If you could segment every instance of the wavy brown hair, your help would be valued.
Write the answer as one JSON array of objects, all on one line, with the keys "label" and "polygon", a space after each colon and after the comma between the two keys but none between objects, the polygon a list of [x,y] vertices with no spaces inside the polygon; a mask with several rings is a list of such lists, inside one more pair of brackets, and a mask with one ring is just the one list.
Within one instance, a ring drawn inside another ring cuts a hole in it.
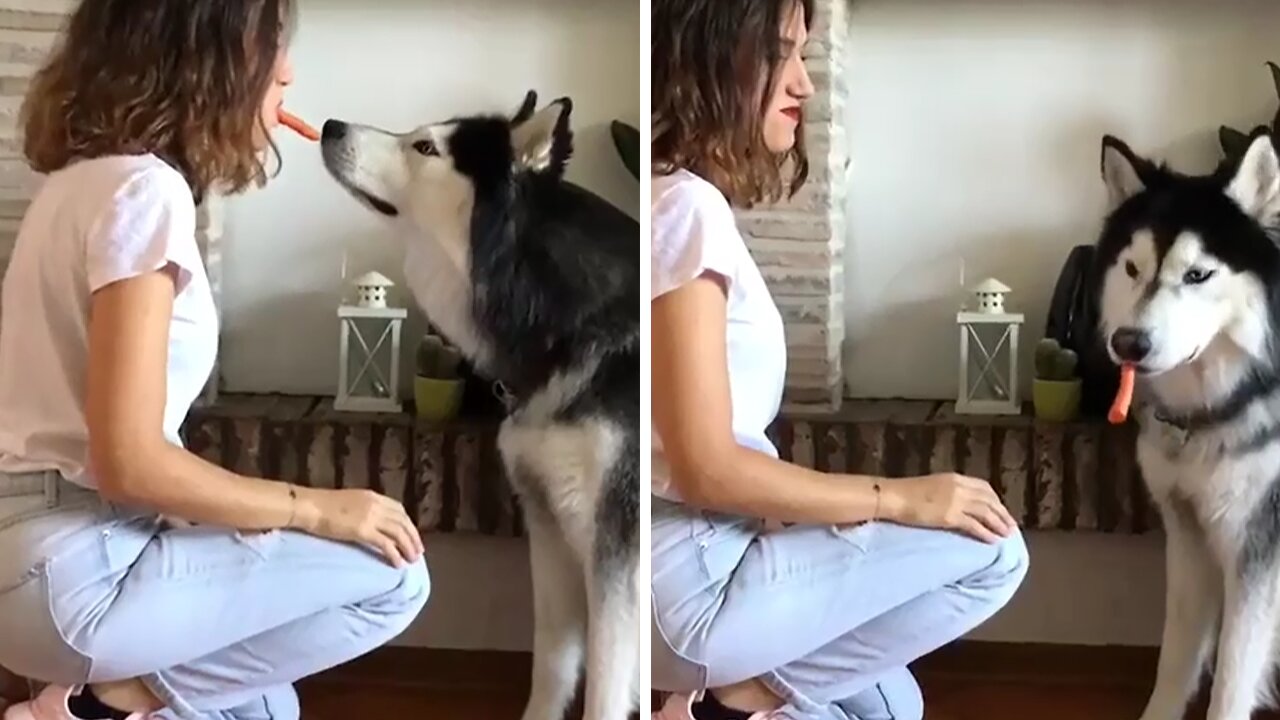
[{"label": "wavy brown hair", "polygon": [[664,175],[678,169],[690,170],[711,182],[734,204],[745,207],[790,197],[802,186],[809,173],[801,120],[793,149],[779,155],[765,147],[762,122],[784,59],[781,31],[783,20],[798,6],[803,10],[806,27],[813,22],[813,0],[653,0],[651,28],[652,159],[655,171]]},{"label": "wavy brown hair", "polygon": [[255,142],[255,132],[264,132],[260,107],[272,81],[275,65],[292,25],[292,0],[82,0],[47,63],[36,73],[21,108],[25,158],[35,171],[50,174],[78,160],[116,154],[155,154],[185,176],[198,203],[211,190],[235,193],[266,175]]}]

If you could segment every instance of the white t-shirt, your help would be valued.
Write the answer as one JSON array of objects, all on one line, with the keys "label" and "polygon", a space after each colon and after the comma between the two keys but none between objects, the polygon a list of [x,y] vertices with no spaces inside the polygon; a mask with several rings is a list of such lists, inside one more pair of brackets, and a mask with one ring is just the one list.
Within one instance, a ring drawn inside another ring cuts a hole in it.
[{"label": "white t-shirt", "polygon": [[104,157],[81,161],[46,177],[22,221],[0,296],[3,312],[0,328],[0,472],[20,472],[55,469],[72,482],[92,488],[97,485],[87,468],[88,452],[84,400],[88,350],[88,326],[91,294],[106,285],[175,264],[178,279],[170,329],[164,433],[169,442],[181,444],[177,430],[209,377],[217,354],[219,320],[196,240],[196,214],[191,189],[181,174],[154,155]]},{"label": "white t-shirt", "polygon": [[[727,359],[732,407],[732,427],[739,445],[777,456],[777,451],[765,433],[780,409],[786,371],[786,346],[782,318],[764,280],[737,227],[731,206],[718,188],[693,173],[681,170],[665,176],[653,174],[651,216],[651,298],[657,298],[710,271],[724,277],[727,295]],[[652,434],[652,494],[674,501],[678,499],[656,430]]]}]

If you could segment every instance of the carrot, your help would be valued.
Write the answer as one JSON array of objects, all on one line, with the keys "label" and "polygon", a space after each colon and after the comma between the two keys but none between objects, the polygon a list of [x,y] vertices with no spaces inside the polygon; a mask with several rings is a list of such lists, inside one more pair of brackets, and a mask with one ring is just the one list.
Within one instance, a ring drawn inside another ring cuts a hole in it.
[{"label": "carrot", "polygon": [[1121,366],[1119,388],[1108,415],[1108,420],[1113,424],[1123,423],[1127,417],[1133,396],[1136,372],[1133,365],[1126,363]]},{"label": "carrot", "polygon": [[317,130],[298,117],[293,115],[282,109],[279,109],[279,119],[282,124],[300,134],[305,138],[314,142],[319,140],[321,135]]}]

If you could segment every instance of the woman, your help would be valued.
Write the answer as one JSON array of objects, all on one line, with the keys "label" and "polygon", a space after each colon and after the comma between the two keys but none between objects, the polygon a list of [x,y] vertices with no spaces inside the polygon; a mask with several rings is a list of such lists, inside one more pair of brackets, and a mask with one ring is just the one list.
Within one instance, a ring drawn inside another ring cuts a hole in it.
[{"label": "woman", "polygon": [[[652,414],[654,426],[652,552],[655,687],[675,693],[656,717],[672,720],[743,720],[750,717],[920,720],[924,711],[920,691],[906,667],[912,660],[974,628],[1005,604],[1023,579],[1029,560],[1015,523],[987,482],[949,473],[886,481],[881,478],[820,473],[781,461],[764,432],[779,410],[786,366],[784,323],[735,225],[732,210],[795,193],[808,172],[802,142],[803,104],[814,93],[801,56],[813,11],[812,0],[654,0],[652,7],[653,108],[652,249]],[[770,533],[762,521],[789,526]]]},{"label": "woman", "polygon": [[[292,75],[286,45],[290,0],[82,0],[51,59],[34,79],[23,108],[25,156],[36,171],[49,174],[24,217],[3,289],[4,322],[0,330],[0,666],[50,684],[35,700],[10,707],[5,720],[144,718],[297,720],[300,713],[292,682],[367,652],[399,634],[423,607],[429,590],[419,534],[400,504],[368,491],[311,489],[230,473],[184,450],[176,432],[214,364],[218,333],[214,304],[195,239],[195,206],[208,192],[239,192],[263,175],[262,159]],[[160,517],[183,519],[195,525],[175,530]]]}]

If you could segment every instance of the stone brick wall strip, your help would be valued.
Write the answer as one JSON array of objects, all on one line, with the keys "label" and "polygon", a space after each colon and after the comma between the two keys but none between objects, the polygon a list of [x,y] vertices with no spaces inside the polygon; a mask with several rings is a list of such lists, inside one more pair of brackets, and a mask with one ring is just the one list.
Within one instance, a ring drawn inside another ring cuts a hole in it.
[{"label": "stone brick wall strip", "polygon": [[801,420],[795,422],[792,427],[793,438],[792,443],[792,454],[793,462],[811,468],[815,465],[812,427],[809,422]]},{"label": "stone brick wall strip", "polygon": [[56,40],[57,33],[44,30],[0,28],[0,64],[24,70],[28,75],[33,74],[45,61]]},{"label": "stone brick wall strip", "polygon": [[369,445],[369,428],[363,424],[338,424],[335,434],[335,466],[338,470],[337,482],[338,488],[360,488],[371,487],[368,483]]},{"label": "stone brick wall strip", "polygon": [[[998,445],[992,442],[992,428],[976,426],[962,426],[959,431],[965,435],[966,439],[965,447],[966,455],[966,461],[963,467],[963,471],[966,475],[983,478],[992,478],[992,469],[998,463],[993,463],[993,449],[997,452],[995,456],[998,460]],[[1002,491],[996,477],[993,482],[998,492]]]},{"label": "stone brick wall strip", "polygon": [[333,459],[336,440],[333,425],[315,424],[309,426],[312,432],[307,451],[306,473],[302,479],[303,483],[319,488],[337,488],[336,469]]},{"label": "stone brick wall strip", "polygon": [[414,445],[415,468],[420,492],[417,513],[423,529],[441,529],[443,524],[444,487],[446,483],[444,474],[443,463],[445,436],[439,432],[415,433]]},{"label": "stone brick wall strip", "polygon": [[454,532],[457,528],[459,504],[459,489],[456,483],[452,481],[457,469],[457,433],[451,430],[443,431],[443,441],[441,447],[441,515],[439,529],[444,532]]},{"label": "stone brick wall strip", "polygon": [[988,479],[1011,511],[1027,530],[1121,533],[1139,534],[1159,529],[1158,516],[1149,499],[1134,460],[1132,428],[1083,423],[1061,424],[1038,422],[1029,416],[1011,417],[957,416],[950,404],[866,401],[846,404],[840,412],[824,416],[811,413],[782,417],[770,430],[782,456],[818,469],[895,477],[951,470]]},{"label": "stone brick wall strip", "polygon": [[1066,438],[1061,431],[1033,432],[1032,439],[1033,452],[1032,461],[1031,485],[1028,500],[1037,516],[1037,527],[1047,529],[1058,528],[1062,521],[1063,487],[1063,445]]},{"label": "stone brick wall strip", "polygon": [[1073,496],[1075,502],[1071,516],[1073,520],[1073,529],[1094,531],[1099,529],[1096,486],[1097,488],[1101,470],[1099,454],[1101,450],[1100,441],[1102,434],[1095,427],[1079,434],[1072,446],[1073,470],[1067,477],[1074,487]]},{"label": "stone brick wall strip", "polygon": [[888,475],[888,469],[886,461],[886,435],[884,431],[886,426],[884,422],[869,422],[859,426],[858,430],[863,447],[862,455],[865,465],[867,474]]},{"label": "stone brick wall strip", "polygon": [[[402,502],[406,502],[406,487],[413,482],[411,457],[412,429],[407,426],[392,426],[383,428],[378,457],[377,490]],[[413,506],[406,504],[406,509]]]},{"label": "stone brick wall strip", "polygon": [[184,446],[194,454],[211,463],[220,464],[222,460],[222,443],[221,420],[217,418],[200,417],[189,421],[183,426],[183,436]]},{"label": "stone brick wall strip", "polygon": [[796,197],[775,204],[738,212],[739,224],[769,286],[783,307],[789,350],[795,358],[808,358],[807,366],[789,371],[784,398],[787,409],[838,410],[842,403],[843,383],[841,345],[844,339],[843,282],[845,235],[846,169],[849,151],[845,130],[846,85],[841,72],[848,24],[842,0],[817,0],[805,61],[816,91],[806,108],[805,133],[809,151],[810,169],[808,183]]},{"label": "stone brick wall strip", "polygon": [[[0,0],[0,187],[5,198],[0,218],[21,218],[39,176],[28,168],[21,154],[21,130],[18,125],[19,108],[35,72],[46,63],[50,52],[60,39],[60,33],[76,3],[72,0]],[[197,238],[209,266],[210,283],[216,299],[221,295],[221,253],[217,246],[221,237],[221,205],[209,210],[202,208],[200,226]],[[0,226],[0,273],[7,265],[16,236],[16,227]]]},{"label": "stone brick wall strip", "polygon": [[0,7],[0,28],[27,31],[39,31],[55,33],[61,29],[67,17],[66,13],[55,11],[46,11]]},{"label": "stone brick wall strip", "polygon": [[829,457],[829,464],[831,472],[850,473],[848,435],[843,427],[836,423],[825,423],[823,427],[822,434],[824,450]]},{"label": "stone brick wall strip", "polygon": [[1076,521],[1077,509],[1076,487],[1074,480],[1077,474],[1075,466],[1076,462],[1075,446],[1081,436],[1080,432],[1069,427],[1062,435],[1062,440],[1060,449],[1061,473],[1057,481],[1060,487],[1058,491],[1061,501],[1056,525],[1059,530],[1074,530]]},{"label": "stone brick wall strip", "polygon": [[509,518],[506,518],[499,494],[495,486],[497,482],[505,482],[505,474],[501,471],[502,465],[498,453],[494,436],[490,434],[480,434],[479,439],[479,448],[477,454],[476,485],[475,492],[475,511],[477,528],[480,533],[490,535],[500,534],[500,529],[509,524]]},{"label": "stone brick wall strip", "polygon": [[1033,527],[1038,526],[1038,518],[1034,513],[1035,503],[1029,503],[1027,498],[1031,456],[1030,449],[1031,433],[1014,428],[1003,428],[1003,441],[999,447],[1000,456],[997,470],[1007,506],[1011,513],[1025,523]]},{"label": "stone brick wall strip", "polygon": [[497,449],[496,423],[462,423],[445,427],[416,423],[410,415],[345,413],[334,412],[332,398],[227,395],[211,405],[195,407],[181,430],[190,450],[208,460],[241,473],[328,488],[369,488],[402,501],[415,516],[423,532],[458,532],[513,536],[523,533],[517,501],[506,481]]},{"label": "stone brick wall strip", "polygon": [[480,525],[478,514],[479,456],[479,440],[477,434],[470,432],[459,432],[455,442],[456,476],[476,478],[477,482],[457,483],[457,516],[454,529],[458,532],[477,532]]}]

